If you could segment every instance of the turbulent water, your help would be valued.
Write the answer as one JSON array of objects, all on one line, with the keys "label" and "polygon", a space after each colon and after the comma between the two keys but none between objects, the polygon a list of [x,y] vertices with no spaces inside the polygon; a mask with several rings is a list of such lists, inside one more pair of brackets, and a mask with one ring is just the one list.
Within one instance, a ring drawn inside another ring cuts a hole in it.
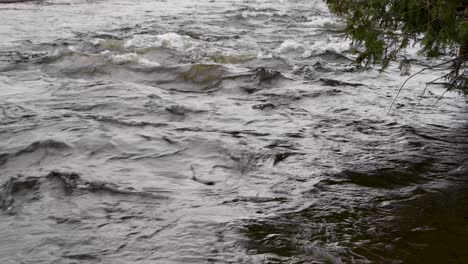
[{"label": "turbulent water", "polygon": [[[454,93],[448,93],[436,104],[446,87],[434,84],[422,95],[426,83],[442,73],[437,69],[426,71],[409,81],[388,116],[387,111],[405,77],[400,75],[397,63],[381,74],[377,67],[365,69],[354,67],[350,42],[340,33],[344,25],[330,14],[325,4],[318,0],[173,0],[167,1],[145,0],[48,0],[0,6],[0,263],[399,263],[468,263],[468,154],[466,100]],[[408,50],[406,56],[413,59],[413,74],[429,63]]]}]

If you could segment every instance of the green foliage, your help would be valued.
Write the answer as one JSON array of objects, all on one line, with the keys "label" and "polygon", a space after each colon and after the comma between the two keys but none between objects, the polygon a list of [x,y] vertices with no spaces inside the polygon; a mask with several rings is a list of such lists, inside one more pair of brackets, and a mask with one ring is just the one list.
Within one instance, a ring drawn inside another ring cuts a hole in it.
[{"label": "green foliage", "polygon": [[420,54],[430,58],[446,58],[450,72],[447,76],[453,86],[464,92],[468,92],[467,84],[466,67],[468,56],[468,0],[325,0],[331,11],[344,18],[346,23],[346,34],[356,43],[364,47],[357,59],[357,63],[363,64],[376,63],[381,63],[383,71],[391,61],[396,60],[399,53],[413,43],[421,45]]}]

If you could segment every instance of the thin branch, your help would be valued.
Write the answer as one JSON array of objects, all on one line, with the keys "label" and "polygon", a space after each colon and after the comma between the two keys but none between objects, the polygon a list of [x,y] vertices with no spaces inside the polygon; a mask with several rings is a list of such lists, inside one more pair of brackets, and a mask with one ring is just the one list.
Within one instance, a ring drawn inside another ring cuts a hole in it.
[{"label": "thin branch", "polygon": [[426,70],[432,69],[449,63],[453,61],[458,58],[454,58],[456,59],[452,59],[439,64],[427,67],[426,67],[422,69],[416,73],[407,78],[403,84],[400,87],[397,94],[394,98],[391,104],[387,113],[387,117],[390,113],[392,108],[401,92],[403,88],[409,80],[425,71]]},{"label": "thin branch", "polygon": [[456,89],[461,87],[461,83],[457,84],[459,85],[454,86],[453,84],[455,83],[452,83],[452,85],[450,85],[438,99],[434,105],[435,108],[439,102],[448,91]]},{"label": "thin branch", "polygon": [[423,91],[423,92],[419,98],[418,103],[415,105],[417,106],[419,105],[421,101],[425,94],[428,87],[429,86],[433,84],[435,84],[435,82],[443,78],[445,78],[451,73],[448,73],[431,81],[426,83],[426,85]]},{"label": "thin branch", "polygon": [[448,91],[451,90],[451,87],[450,87],[446,89],[443,93],[438,99],[434,105],[435,108],[439,102]]}]

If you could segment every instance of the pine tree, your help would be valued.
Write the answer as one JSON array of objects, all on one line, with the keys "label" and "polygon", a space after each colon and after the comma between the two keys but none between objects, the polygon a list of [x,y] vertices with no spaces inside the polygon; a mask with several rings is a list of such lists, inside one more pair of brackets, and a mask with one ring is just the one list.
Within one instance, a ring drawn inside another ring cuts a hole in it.
[{"label": "pine tree", "polygon": [[421,47],[420,54],[430,58],[438,58],[444,61],[431,67],[446,67],[450,71],[445,75],[440,77],[448,80],[450,84],[450,89],[457,89],[468,95],[468,80],[466,66],[468,59],[468,0],[325,0],[332,12],[344,18],[346,25],[346,34],[356,43],[362,45],[363,49],[359,53],[356,62],[360,64],[380,63],[383,70],[388,67],[389,63],[398,59],[399,54],[410,45],[418,43]]}]

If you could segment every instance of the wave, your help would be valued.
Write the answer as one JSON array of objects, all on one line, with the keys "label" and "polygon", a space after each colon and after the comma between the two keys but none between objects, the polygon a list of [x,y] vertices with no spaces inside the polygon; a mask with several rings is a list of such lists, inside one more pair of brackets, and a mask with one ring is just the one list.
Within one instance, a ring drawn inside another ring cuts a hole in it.
[{"label": "wave", "polygon": [[180,35],[173,32],[168,33],[159,35],[151,35],[147,34],[135,35],[131,38],[126,40],[124,43],[124,47],[127,49],[162,48],[180,50],[186,50],[186,49],[200,45],[201,44],[189,36],[185,35]]},{"label": "wave", "polygon": [[100,53],[105,56],[107,60],[114,64],[121,65],[131,63],[140,64],[138,65],[153,67],[157,67],[161,66],[161,64],[157,62],[146,59],[139,56],[138,54],[134,53],[116,54],[112,54],[108,51],[103,51],[105,52]]},{"label": "wave", "polygon": [[61,152],[71,149],[70,145],[64,142],[59,141],[50,139],[40,141],[36,141],[28,145],[28,146],[15,151],[0,153],[0,165],[4,165],[9,160],[16,157],[27,154],[36,152],[42,150],[46,150],[50,154],[50,150]]},{"label": "wave", "polygon": [[89,193],[100,194],[107,194],[115,196],[131,196],[148,199],[167,199],[167,196],[158,195],[150,192],[138,191],[132,188],[122,188],[114,184],[103,182],[92,181],[84,180],[79,174],[72,172],[65,172],[53,171],[42,177],[33,176],[27,177],[12,177],[0,186],[0,209],[14,215],[23,203],[30,203],[41,199],[43,192],[59,191],[63,195],[69,196],[72,195],[81,195]]}]

